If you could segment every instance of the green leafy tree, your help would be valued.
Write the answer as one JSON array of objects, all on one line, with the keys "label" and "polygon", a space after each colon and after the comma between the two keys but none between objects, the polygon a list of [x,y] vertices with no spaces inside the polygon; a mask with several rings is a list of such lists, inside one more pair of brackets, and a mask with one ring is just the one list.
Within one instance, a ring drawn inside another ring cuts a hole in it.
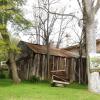
[{"label": "green leafy tree", "polygon": [[2,45],[1,48],[2,46],[2,51],[6,48],[5,52],[7,52],[9,61],[10,69],[11,67],[13,81],[16,83],[20,83],[21,81],[18,75],[17,68],[15,60],[15,56],[17,52],[18,53],[19,52],[19,48],[17,48],[17,44],[16,39],[12,38],[11,34],[8,31],[7,27],[9,20],[14,26],[15,24],[18,28],[25,29],[29,27],[31,25],[29,21],[28,21],[23,17],[23,13],[22,12],[19,8],[25,3],[25,0],[0,0],[0,27],[1,41],[0,39],[1,43],[0,44]]}]

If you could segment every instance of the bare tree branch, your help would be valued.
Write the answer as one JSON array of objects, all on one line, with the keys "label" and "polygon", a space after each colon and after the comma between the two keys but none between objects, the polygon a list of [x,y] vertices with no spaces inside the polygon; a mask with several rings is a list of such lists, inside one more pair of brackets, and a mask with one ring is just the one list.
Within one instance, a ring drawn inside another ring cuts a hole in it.
[{"label": "bare tree branch", "polygon": [[97,12],[100,7],[100,0],[97,0],[96,6],[94,8],[95,14]]},{"label": "bare tree branch", "polygon": [[79,0],[77,0],[78,3],[81,10],[82,13],[83,11],[81,4]]},{"label": "bare tree branch", "polygon": [[78,20],[79,20],[79,18],[73,14],[71,13],[67,14],[63,14],[55,12],[53,12],[49,11],[49,13],[54,14],[61,16],[67,16],[75,18]]}]

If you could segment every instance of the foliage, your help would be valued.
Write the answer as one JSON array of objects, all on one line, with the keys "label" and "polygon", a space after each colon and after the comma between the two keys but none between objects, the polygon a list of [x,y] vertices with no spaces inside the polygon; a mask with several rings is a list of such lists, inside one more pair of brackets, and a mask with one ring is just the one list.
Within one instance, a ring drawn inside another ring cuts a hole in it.
[{"label": "foliage", "polygon": [[[14,26],[20,27],[22,29],[28,28],[30,26],[30,22],[26,20],[23,16],[23,14],[20,8],[20,6],[22,6],[25,2],[25,0],[0,0],[0,30],[1,42],[2,40],[1,44],[2,48],[1,53],[3,52],[8,54],[8,58],[11,64],[10,64],[12,68],[12,72],[13,80],[15,83],[20,83],[21,80],[20,79],[18,76],[16,64],[15,59],[17,52],[18,54],[20,50],[17,46],[18,40],[16,41],[17,40],[13,37],[12,36],[10,32],[8,31],[8,27],[6,26],[10,23],[9,22],[13,24],[12,27],[14,30]],[[2,44],[3,42],[7,44]],[[2,51],[5,49],[7,51]]]},{"label": "foliage", "polygon": [[36,77],[35,75],[33,76],[32,76],[30,80],[32,83],[36,83],[40,81],[39,77]]},{"label": "foliage", "polygon": [[94,63],[100,63],[100,57],[91,57],[90,60]]},{"label": "foliage", "polygon": [[1,39],[0,42],[0,61],[3,60],[7,59],[6,58],[6,53],[7,51],[6,44],[7,46],[6,42]]},{"label": "foliage", "polygon": [[56,83],[51,83],[51,86],[54,87],[56,86]]},{"label": "foliage", "polygon": [[40,80],[40,83],[50,83],[50,81],[48,80]]},{"label": "foliage", "polygon": [[21,29],[25,29],[29,27],[30,27],[31,23],[24,18],[23,15],[23,14],[20,8],[21,7],[19,6],[24,4],[26,0],[0,0],[0,33],[2,40],[0,41],[0,45],[2,45],[3,49],[5,45],[6,50],[12,52],[16,53],[18,51],[19,53],[19,48],[17,48],[17,44],[15,43],[18,43],[14,37],[13,41],[12,38],[11,33],[8,32],[7,25],[9,21],[13,24],[13,29],[14,27],[14,25],[21,28]]},{"label": "foliage", "polygon": [[2,72],[0,72],[0,79],[5,79],[6,77],[4,73]]}]

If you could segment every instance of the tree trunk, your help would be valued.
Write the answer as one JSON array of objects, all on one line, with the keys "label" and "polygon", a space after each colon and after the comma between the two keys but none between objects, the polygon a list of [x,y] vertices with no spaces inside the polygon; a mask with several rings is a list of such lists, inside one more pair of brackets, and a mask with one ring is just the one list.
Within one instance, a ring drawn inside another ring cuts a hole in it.
[{"label": "tree trunk", "polygon": [[100,79],[99,72],[92,72],[91,74],[90,70],[90,66],[91,68],[90,63],[90,59],[89,54],[92,53],[96,53],[96,34],[94,28],[95,30],[95,16],[100,7],[100,0],[96,0],[97,1],[96,4],[94,5],[95,2],[92,1],[96,1],[94,0],[82,0],[83,12],[82,11],[83,15],[83,28],[84,38],[86,41],[85,40],[86,44],[86,49],[87,65],[88,81],[88,87],[89,91],[91,91],[97,93],[99,92],[100,94]]},{"label": "tree trunk", "polygon": [[100,79],[99,72],[94,72],[90,73],[89,68],[90,67],[92,66],[90,66],[89,55],[91,53],[96,53],[96,37],[94,32],[94,28],[95,24],[93,20],[89,21],[91,22],[87,22],[86,27],[86,37],[87,51],[87,63],[88,69],[87,67],[88,71],[88,87],[89,91],[95,92],[99,93],[98,92],[100,93]]},{"label": "tree trunk", "polygon": [[9,57],[10,65],[12,72],[12,76],[14,83],[20,83],[21,81],[18,75],[17,68],[14,55],[13,53],[9,53]]}]

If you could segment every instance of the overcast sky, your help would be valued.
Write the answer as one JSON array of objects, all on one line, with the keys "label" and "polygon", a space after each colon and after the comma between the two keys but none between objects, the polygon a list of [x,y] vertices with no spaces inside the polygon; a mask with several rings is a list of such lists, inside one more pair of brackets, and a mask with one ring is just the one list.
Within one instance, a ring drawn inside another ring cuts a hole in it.
[{"label": "overcast sky", "polygon": [[[60,10],[61,8],[66,7],[66,13],[70,13],[73,12],[78,14],[76,15],[80,17],[80,15],[79,10],[80,12],[79,7],[77,1],[78,0],[59,0],[59,2],[53,5],[52,4],[52,8]],[[32,8],[33,4],[36,4],[36,0],[27,0],[27,2],[26,6],[24,6],[26,12],[27,12],[26,16],[27,18],[31,18],[32,16]],[[69,1],[70,1],[70,2],[69,3]]]},{"label": "overcast sky", "polygon": [[[71,13],[71,12],[75,14],[75,15],[81,19],[82,15],[81,14],[80,8],[77,2],[77,0],[60,0],[59,2],[53,5],[52,6],[53,9],[58,9],[58,12],[61,8],[66,7],[66,12],[64,13]],[[32,8],[33,4],[36,4],[36,0],[27,0],[27,2],[25,6],[23,7],[24,9],[25,17],[30,20],[34,19],[33,18],[33,16],[32,11],[33,13]],[[99,11],[96,17],[96,18],[98,21],[97,20],[98,24],[98,28],[97,26],[98,31],[97,34],[99,34],[100,32],[100,22],[99,17],[100,19],[100,14]],[[71,29],[67,30],[70,32],[73,39],[77,40],[77,38],[73,32],[72,33]],[[27,41],[29,37],[21,35],[22,40]],[[77,26],[76,25],[77,29],[77,31],[80,35],[81,32],[81,29]],[[100,35],[97,36],[100,37]]]}]

